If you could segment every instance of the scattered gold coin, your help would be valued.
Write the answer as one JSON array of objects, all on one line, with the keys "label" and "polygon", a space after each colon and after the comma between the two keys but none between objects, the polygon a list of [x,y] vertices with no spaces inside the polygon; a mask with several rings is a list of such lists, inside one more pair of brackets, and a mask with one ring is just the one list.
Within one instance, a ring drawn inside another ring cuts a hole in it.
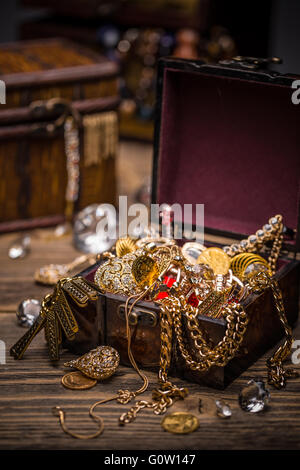
[{"label": "scattered gold coin", "polygon": [[220,248],[216,247],[211,247],[205,249],[198,257],[197,263],[202,264],[207,264],[213,270],[215,275],[219,274],[221,275],[225,275],[228,273],[230,266],[230,259],[228,255]]},{"label": "scattered gold coin", "polygon": [[199,426],[199,422],[198,418],[194,415],[189,413],[183,412],[175,412],[165,416],[162,421],[161,425],[163,429],[171,433],[178,434],[187,434],[192,432],[196,430]]},{"label": "scattered gold coin", "polygon": [[91,388],[97,384],[97,380],[89,378],[85,376],[80,372],[78,371],[74,371],[76,372],[70,372],[63,376],[61,381],[63,385],[64,386],[69,389],[76,390],[83,390]]}]

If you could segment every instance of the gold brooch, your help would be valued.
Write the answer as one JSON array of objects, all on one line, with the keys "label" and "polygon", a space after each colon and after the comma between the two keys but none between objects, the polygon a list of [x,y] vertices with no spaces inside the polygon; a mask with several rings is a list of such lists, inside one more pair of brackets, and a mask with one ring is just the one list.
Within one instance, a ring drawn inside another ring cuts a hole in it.
[{"label": "gold brooch", "polygon": [[173,250],[176,248],[162,247],[158,248],[154,248],[152,252],[140,249],[132,253],[127,254],[121,258],[116,257],[110,259],[101,265],[95,273],[94,281],[103,291],[116,294],[129,295],[135,295],[140,293],[145,289],[151,286],[159,277],[169,267],[174,255]]},{"label": "gold brooch", "polygon": [[142,254],[140,250],[134,253],[130,253],[120,258],[118,257],[112,258],[102,264],[97,270],[95,274],[94,281],[103,291],[117,294],[132,295],[137,294],[140,290],[132,275],[132,265],[138,256]]}]

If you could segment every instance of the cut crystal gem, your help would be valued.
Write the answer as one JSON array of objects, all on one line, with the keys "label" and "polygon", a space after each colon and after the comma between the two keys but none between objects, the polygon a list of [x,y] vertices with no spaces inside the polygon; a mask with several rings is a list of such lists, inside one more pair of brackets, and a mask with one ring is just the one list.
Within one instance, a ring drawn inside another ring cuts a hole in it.
[{"label": "cut crystal gem", "polygon": [[264,230],[268,232],[272,231],[272,226],[269,224],[265,224],[263,227]]},{"label": "cut crystal gem", "polygon": [[260,231],[259,229],[256,233],[257,237],[261,238],[262,237],[264,236],[264,231],[260,229]]},{"label": "cut crystal gem", "polygon": [[241,391],[239,397],[239,403],[242,409],[247,412],[257,413],[265,409],[268,402],[270,398],[270,393],[265,387],[264,381],[260,379],[251,379],[247,384]]},{"label": "cut crystal gem", "polygon": [[41,304],[40,300],[28,298],[30,299],[26,299],[19,304],[16,314],[17,316],[17,320],[19,325],[25,327],[31,327],[35,321],[41,309]]},{"label": "cut crystal gem", "polygon": [[230,406],[227,404],[226,404],[224,400],[216,400],[216,408],[217,416],[221,417],[219,418],[223,418],[227,419],[231,417],[232,413]]},{"label": "cut crystal gem", "polygon": [[274,218],[271,218],[269,222],[271,223],[269,224],[276,225],[278,224],[278,219],[276,217],[272,217]]}]

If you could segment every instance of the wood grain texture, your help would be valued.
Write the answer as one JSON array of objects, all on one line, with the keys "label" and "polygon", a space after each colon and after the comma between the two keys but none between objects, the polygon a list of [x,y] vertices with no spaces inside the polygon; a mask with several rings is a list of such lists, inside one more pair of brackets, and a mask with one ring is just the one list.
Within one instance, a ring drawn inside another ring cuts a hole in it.
[{"label": "wood grain texture", "polygon": [[[259,361],[222,393],[194,384],[186,383],[191,394],[185,401],[175,404],[169,411],[188,410],[200,418],[200,427],[195,433],[185,436],[177,436],[164,432],[160,426],[161,417],[153,415],[150,411],[142,412],[135,422],[122,427],[118,426],[118,416],[129,407],[112,402],[101,406],[98,410],[105,422],[105,430],[101,437],[88,441],[80,441],[65,435],[60,429],[57,419],[51,414],[51,406],[61,405],[67,411],[67,422],[73,430],[89,433],[94,427],[88,416],[88,407],[95,401],[109,397],[122,387],[135,390],[140,382],[133,370],[123,367],[119,368],[117,374],[108,380],[87,391],[73,391],[64,389],[60,382],[65,370],[62,360],[56,367],[49,363],[43,335],[38,336],[22,361],[15,361],[7,356],[7,364],[0,366],[1,379],[0,400],[0,449],[201,449],[289,449],[300,448],[300,408],[299,399],[300,383],[298,379],[291,380],[284,391],[271,391],[272,396],[268,411],[255,415],[248,414],[239,409],[237,398],[239,391],[250,377],[265,375],[266,371],[264,358]],[[16,324],[14,315],[0,314],[1,337],[9,347],[18,337],[22,331]],[[230,420],[221,420],[214,415],[214,400],[223,396],[232,407],[233,415]],[[151,389],[156,385],[156,374],[148,373]],[[199,414],[197,409],[199,397],[203,400],[203,413]],[[63,357],[66,361],[72,356],[66,352]],[[150,398],[149,392],[142,398]],[[299,327],[295,335],[300,336]]]},{"label": "wood grain texture", "polygon": [[[42,298],[50,289],[34,285],[32,277],[35,268],[48,262],[68,262],[77,254],[68,237],[55,241],[46,239],[47,231],[36,231],[31,254],[23,260],[13,261],[7,258],[7,248],[16,235],[3,235],[0,240],[0,338],[7,346],[6,364],[0,364],[0,449],[192,449],[300,449],[300,379],[290,380],[285,390],[279,391],[272,389],[270,405],[267,411],[256,415],[247,414],[240,409],[237,400],[239,392],[248,379],[257,376],[267,377],[264,356],[223,392],[174,379],[176,383],[184,383],[191,393],[185,401],[176,403],[169,411],[188,410],[199,417],[201,427],[193,434],[176,436],[163,431],[160,425],[161,418],[148,411],[142,412],[135,422],[122,427],[118,425],[119,415],[130,407],[112,402],[99,407],[98,412],[105,419],[105,429],[103,435],[96,439],[85,441],[76,440],[64,434],[59,427],[58,420],[51,412],[52,406],[60,405],[67,411],[67,424],[75,431],[91,433],[95,428],[88,416],[88,408],[94,401],[109,397],[122,387],[134,390],[140,385],[140,381],[132,369],[121,366],[115,376],[87,391],[73,391],[63,388],[60,381],[66,370],[62,363],[73,356],[65,351],[59,364],[54,366],[49,362],[43,333],[37,337],[21,361],[15,361],[8,354],[8,349],[25,331],[15,323],[15,306],[25,297],[31,296]],[[223,396],[232,407],[233,415],[230,420],[222,420],[214,415],[214,400]],[[156,374],[149,372],[150,391],[156,386]],[[203,414],[198,412],[198,398],[203,400]],[[300,324],[294,332],[295,339],[300,339]],[[151,394],[147,392],[142,398],[150,398]]]}]

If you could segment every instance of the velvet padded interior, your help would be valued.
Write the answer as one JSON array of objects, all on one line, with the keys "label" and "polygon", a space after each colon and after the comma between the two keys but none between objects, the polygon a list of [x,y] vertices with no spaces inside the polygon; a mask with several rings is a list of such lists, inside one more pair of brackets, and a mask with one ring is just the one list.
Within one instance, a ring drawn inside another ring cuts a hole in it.
[{"label": "velvet padded interior", "polygon": [[177,203],[204,204],[204,221],[206,227],[247,235],[254,232],[272,216],[281,213],[284,217],[284,223],[291,228],[297,228],[299,192],[300,160],[299,144],[300,122],[300,106],[292,104],[291,95],[293,90],[289,87],[255,82],[233,78],[215,76],[165,69],[158,170],[158,185],[157,202],[170,204]]}]

